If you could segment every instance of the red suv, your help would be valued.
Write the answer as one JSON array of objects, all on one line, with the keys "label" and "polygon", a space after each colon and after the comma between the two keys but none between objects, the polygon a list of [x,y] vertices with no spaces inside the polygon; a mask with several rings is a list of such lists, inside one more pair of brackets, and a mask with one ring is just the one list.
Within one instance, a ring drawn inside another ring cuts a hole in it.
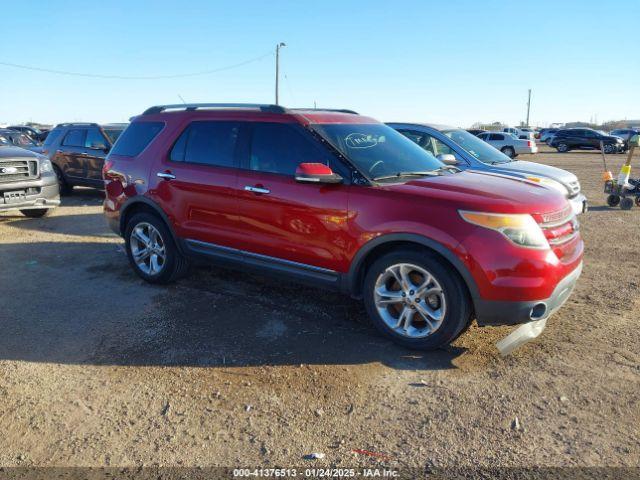
[{"label": "red suv", "polygon": [[583,245],[573,211],[562,194],[530,182],[487,173],[463,172],[442,162],[391,128],[375,120],[346,110],[294,110],[272,105],[200,104],[154,106],[132,120],[107,157],[103,173],[106,187],[105,214],[113,230],[124,237],[131,266],[140,277],[151,283],[168,283],[186,273],[190,259],[199,258],[332,288],[362,299],[375,326],[398,343],[411,348],[430,349],[452,342],[475,318],[480,325],[516,324],[545,319],[565,302],[581,273]]}]

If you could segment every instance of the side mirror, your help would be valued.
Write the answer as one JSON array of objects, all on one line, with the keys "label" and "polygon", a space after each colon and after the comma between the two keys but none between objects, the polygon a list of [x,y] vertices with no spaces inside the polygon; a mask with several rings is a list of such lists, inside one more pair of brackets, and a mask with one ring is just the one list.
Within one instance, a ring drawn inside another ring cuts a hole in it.
[{"label": "side mirror", "polygon": [[341,176],[333,172],[327,165],[320,163],[302,163],[298,165],[295,174],[295,179],[297,182],[310,183],[335,184],[341,183],[343,180]]},{"label": "side mirror", "polygon": [[451,154],[441,154],[437,156],[438,161],[439,160],[446,165],[458,165],[459,163],[455,156]]}]

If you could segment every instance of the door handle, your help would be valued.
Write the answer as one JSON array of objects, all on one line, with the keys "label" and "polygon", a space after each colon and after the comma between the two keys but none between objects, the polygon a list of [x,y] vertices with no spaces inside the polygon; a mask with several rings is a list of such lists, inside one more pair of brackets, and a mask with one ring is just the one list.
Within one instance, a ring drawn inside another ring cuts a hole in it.
[{"label": "door handle", "polygon": [[157,172],[156,176],[165,180],[171,180],[176,178],[176,176],[168,172]]},{"label": "door handle", "polygon": [[243,190],[258,194],[269,194],[270,190],[266,188],[262,187],[254,186],[245,186]]}]

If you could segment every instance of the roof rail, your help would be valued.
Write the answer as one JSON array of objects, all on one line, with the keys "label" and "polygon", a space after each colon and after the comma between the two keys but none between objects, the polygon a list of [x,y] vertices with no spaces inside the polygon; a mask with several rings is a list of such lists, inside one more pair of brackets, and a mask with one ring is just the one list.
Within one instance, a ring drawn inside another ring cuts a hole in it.
[{"label": "roof rail", "polygon": [[303,110],[310,111],[330,112],[341,113],[359,115],[359,113],[355,111],[348,109],[339,109],[319,108],[293,108],[295,109],[290,109],[288,110],[297,111]]},{"label": "roof rail", "polygon": [[142,115],[147,115],[159,113],[168,110],[180,110],[193,111],[199,109],[258,109],[264,112],[279,113],[285,113],[286,109],[282,106],[269,104],[253,104],[231,103],[196,103],[192,104],[174,104],[153,106],[144,111]]},{"label": "roof rail", "polygon": [[57,123],[56,127],[60,127],[79,126],[100,126],[96,123],[92,122],[66,122],[58,124]]}]

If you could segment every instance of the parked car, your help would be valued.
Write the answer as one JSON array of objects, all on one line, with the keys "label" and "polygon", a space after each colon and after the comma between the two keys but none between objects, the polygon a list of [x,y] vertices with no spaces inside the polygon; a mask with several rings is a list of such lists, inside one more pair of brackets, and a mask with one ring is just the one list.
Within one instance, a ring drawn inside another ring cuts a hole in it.
[{"label": "parked car", "polygon": [[570,128],[568,129],[561,129],[557,131],[549,144],[551,147],[556,148],[558,152],[567,152],[571,150],[600,150],[600,143],[603,142],[604,146],[604,153],[610,153],[623,152],[625,149],[625,143],[622,138],[615,136],[607,135],[603,132],[587,128]]},{"label": "parked car", "polygon": [[7,128],[0,129],[0,134],[6,141],[12,145],[25,149],[34,151],[38,151],[39,147],[36,142],[27,135],[19,131]]},{"label": "parked car", "polygon": [[640,129],[627,128],[625,129],[616,129],[611,131],[609,135],[622,138],[625,144],[624,147],[625,150],[628,150],[629,146],[629,142],[630,138],[636,135],[640,135]]},{"label": "parked car", "polygon": [[538,152],[538,148],[534,140],[519,139],[513,134],[498,132],[488,132],[478,135],[478,138],[488,143],[509,157],[514,158],[521,154],[534,154]]},{"label": "parked car", "polygon": [[39,143],[43,142],[46,136],[42,130],[32,127],[24,125],[15,125],[6,127],[13,130],[19,131],[30,137],[34,142]]},{"label": "parked car", "polygon": [[524,139],[535,140],[535,138],[536,132],[534,128],[526,127],[519,127],[521,128],[517,128],[518,132],[516,136],[521,139]]},{"label": "parked car", "polygon": [[95,123],[63,123],[55,127],[49,134],[42,147],[42,153],[50,158],[55,172],[58,178],[60,193],[64,195],[70,194],[74,186],[85,186],[103,189],[102,172],[105,157],[127,124],[109,124],[99,125]]},{"label": "parked car", "polygon": [[544,143],[549,144],[553,136],[559,129],[557,128],[545,128],[540,131],[539,138],[539,140]]},{"label": "parked car", "polygon": [[579,214],[586,212],[588,208],[587,199],[581,191],[581,187],[577,177],[572,173],[555,167],[537,163],[512,159],[480,139],[459,128],[434,124],[391,123],[387,124],[395,129],[445,163],[451,164],[463,170],[485,171],[515,177],[544,185],[559,192],[564,195],[572,206],[574,213]]},{"label": "parked car", "polygon": [[375,327],[398,343],[411,348],[432,349],[451,342],[476,318],[480,325],[513,324],[543,321],[567,299],[581,271],[583,246],[575,216],[564,196],[543,186],[492,174],[459,170],[443,163],[388,126],[359,114],[317,110],[289,110],[278,105],[159,105],[134,118],[105,160],[105,215],[112,229],[124,237],[128,258],[134,272],[149,283],[167,283],[185,274],[191,258],[203,258],[240,268],[274,274],[288,282],[296,280],[339,290],[363,300]]},{"label": "parked car", "polygon": [[60,203],[57,181],[51,163],[48,158],[38,154],[13,145],[8,142],[2,133],[0,133],[0,211],[16,209],[26,216],[35,218],[46,216]]},{"label": "parked car", "polygon": [[466,131],[475,136],[479,135],[479,134],[487,132],[487,130],[479,129],[467,129]]}]

